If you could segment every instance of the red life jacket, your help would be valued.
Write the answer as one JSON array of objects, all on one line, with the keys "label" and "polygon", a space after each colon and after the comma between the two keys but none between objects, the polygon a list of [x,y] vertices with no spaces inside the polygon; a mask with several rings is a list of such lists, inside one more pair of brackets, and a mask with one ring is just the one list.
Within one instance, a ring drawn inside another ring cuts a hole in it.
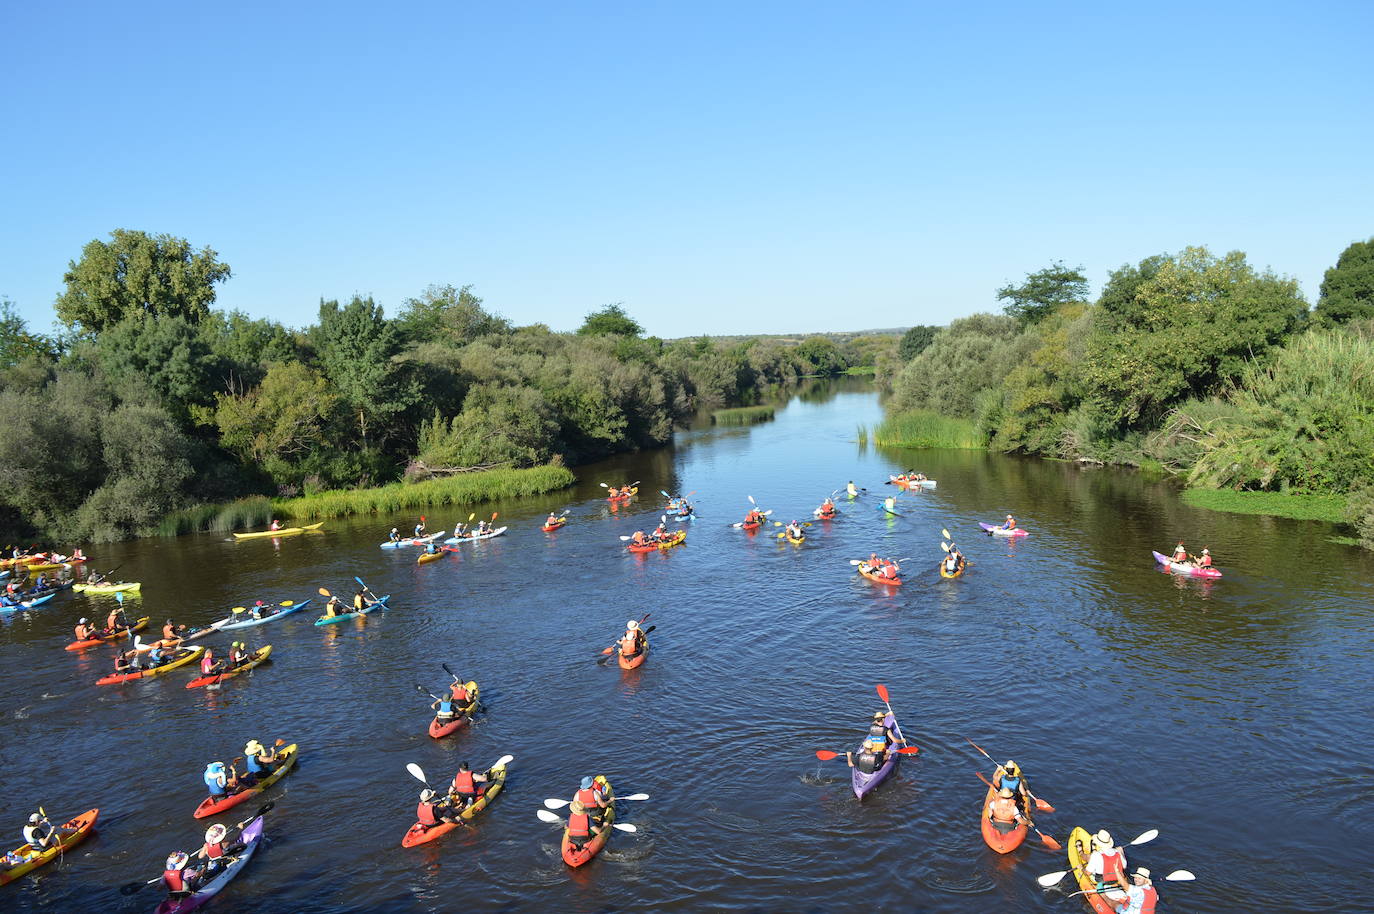
[{"label": "red life jacket", "polygon": [[1156,905],[1158,900],[1158,894],[1153,885],[1143,887],[1145,898],[1141,908],[1141,914],[1155,914]]},{"label": "red life jacket", "polygon": [[187,891],[184,878],[184,871],[180,869],[169,869],[164,871],[162,879],[164,884],[170,892],[182,892]]},{"label": "red life jacket", "polygon": [[92,633],[88,627],[84,625],[77,625],[74,630],[75,637],[79,641],[89,640]]},{"label": "red life jacket", "polygon": [[456,682],[451,685],[451,692],[453,701],[466,704],[469,700],[469,697],[464,685]]},{"label": "red life jacket", "polygon": [[472,771],[458,771],[455,776],[452,783],[452,788],[455,793],[466,794],[476,794],[476,785]]},{"label": "red life jacket", "polygon": [[1125,878],[1124,857],[1120,848],[1113,848],[1111,852],[1101,852],[1103,867],[1102,882],[1111,885],[1117,884]]},{"label": "red life jacket", "polygon": [[206,843],[203,848],[205,857],[211,860],[223,857],[225,853],[223,842],[212,844]]},{"label": "red life jacket", "polygon": [[597,789],[594,787],[587,789],[579,789],[575,795],[575,799],[580,802],[589,810],[599,808],[599,798]]},{"label": "red life jacket", "polygon": [[419,823],[425,826],[434,826],[439,824],[439,821],[434,814],[434,804],[421,802],[417,806],[416,816]]},{"label": "red life jacket", "polygon": [[575,837],[584,838],[590,836],[590,818],[586,812],[579,814],[571,814],[568,821],[568,828],[570,837]]},{"label": "red life jacket", "polygon": [[1201,558],[1199,563],[1201,567],[1211,567],[1212,563],[1212,559],[1210,554],[1204,554]]},{"label": "red life jacket", "polygon": [[627,632],[626,636],[620,640],[620,650],[622,655],[627,656],[632,656],[639,652],[639,632],[637,631],[632,635]]}]

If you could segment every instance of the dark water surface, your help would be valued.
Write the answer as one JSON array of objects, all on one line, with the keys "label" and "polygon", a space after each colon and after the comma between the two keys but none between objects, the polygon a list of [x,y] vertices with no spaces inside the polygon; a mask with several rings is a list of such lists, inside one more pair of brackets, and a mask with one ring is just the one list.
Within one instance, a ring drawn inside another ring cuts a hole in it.
[{"label": "dark water surface", "polygon": [[[1037,887],[1035,876],[1067,867],[1033,840],[1005,859],[984,848],[977,825],[986,765],[963,738],[1024,764],[1035,790],[1059,809],[1038,822],[1061,840],[1073,825],[1110,828],[1120,840],[1157,827],[1161,837],[1129,855],[1158,874],[1187,867],[1199,881],[1162,885],[1161,911],[1344,911],[1370,907],[1355,881],[1370,843],[1374,564],[1360,551],[1329,543],[1324,525],[1211,513],[1185,507],[1168,486],[1126,473],[966,452],[880,452],[855,446],[855,425],[878,419],[877,397],[861,385],[838,384],[795,399],[769,425],[681,432],[675,448],[581,468],[575,490],[492,505],[511,532],[429,566],[376,546],[400,516],[329,522],[326,535],[233,544],[210,534],[101,548],[99,563],[144,584],[135,614],[205,624],[248,600],[304,599],[322,585],[345,592],[357,573],[394,606],[365,623],[316,628],[314,608],[239,635],[274,646],[274,661],[216,691],[184,690],[189,673],[111,688],[92,684],[110,668],[112,648],[63,652],[77,617],[105,612],[111,598],[64,594],[40,610],[0,620],[0,837],[14,847],[25,815],[41,802],[56,819],[99,805],[99,833],[55,865],[0,890],[3,911],[152,910],[156,888],[125,900],[116,886],[156,875],[171,849],[194,850],[207,822],[192,819],[205,762],[239,756],[247,737],[300,742],[301,764],[274,792],[265,848],[208,910],[274,912],[525,910],[1086,912],[1083,901]],[[407,761],[446,781],[464,758],[482,766],[513,753],[507,790],[473,828],[416,849],[400,848],[421,786],[404,771]],[[641,833],[616,833],[601,856],[577,872],[560,862],[558,829],[534,818],[543,797],[570,797],[581,775],[606,772],[621,793],[650,793],[621,812]],[[818,763],[814,750],[850,748],[877,707],[874,683],[887,683],[903,730],[922,752],[860,805],[842,762]],[[731,529],[754,497],[779,520],[802,517],[851,477],[871,491],[798,548]],[[425,735],[430,713],[414,686],[443,687],[442,660],[481,684],[489,713],[459,735],[438,742]],[[617,538],[657,519],[658,490],[692,491],[700,513],[683,548],[643,557],[626,554]],[[1227,577],[1213,585],[1159,573],[1148,554],[1179,538],[1214,551]],[[643,669],[627,673],[593,662],[629,618],[653,610],[652,654]],[[939,479],[938,491],[901,496],[902,518],[884,518],[872,506],[902,462]],[[905,558],[906,585],[892,593],[858,577],[846,560],[874,552]],[[955,582],[935,574],[942,526],[950,529],[976,564]],[[1033,535],[1016,543],[987,539],[975,525],[1013,511]],[[637,479],[644,497],[612,513],[596,483]],[[573,523],[554,535],[538,530],[545,511],[569,506]],[[454,512],[433,512],[430,528],[453,528]]]}]

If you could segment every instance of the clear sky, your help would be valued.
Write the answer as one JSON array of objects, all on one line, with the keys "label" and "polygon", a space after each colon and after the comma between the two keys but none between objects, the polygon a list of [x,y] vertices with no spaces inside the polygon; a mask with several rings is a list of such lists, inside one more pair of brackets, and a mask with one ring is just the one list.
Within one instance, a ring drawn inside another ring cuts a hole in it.
[{"label": "clear sky", "polygon": [[301,326],[315,321],[318,300],[370,292],[391,311],[430,283],[472,284],[491,309],[517,322],[572,329],[589,310],[618,301],[656,335],[858,329],[938,322],[996,306],[993,290],[1057,259],[1085,267],[1095,287],[1121,263],[1194,244],[1246,251],[1254,264],[1296,277],[1312,302],[1323,272],[1350,242],[1374,236],[1374,2],[928,3],[691,2],[553,3],[341,3],[3,3],[0,16],[5,85],[0,90],[0,289],[38,329],[49,329],[63,271],[85,243],[118,227],[178,235],[216,250],[234,271],[217,304]]}]

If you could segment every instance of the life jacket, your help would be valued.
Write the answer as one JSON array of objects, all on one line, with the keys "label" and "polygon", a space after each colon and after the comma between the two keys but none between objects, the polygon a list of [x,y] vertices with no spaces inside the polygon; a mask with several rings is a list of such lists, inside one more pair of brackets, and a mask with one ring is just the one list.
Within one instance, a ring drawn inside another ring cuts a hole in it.
[{"label": "life jacket", "polygon": [[29,825],[24,827],[23,833],[26,843],[35,848],[39,846],[43,840],[47,838],[52,834],[53,830],[50,826],[46,826],[44,822],[37,825]]},{"label": "life jacket", "polygon": [[1173,554],[1172,560],[1176,562],[1187,562],[1187,554],[1186,550],[1180,547]]},{"label": "life jacket", "polygon": [[856,757],[856,763],[861,772],[868,774],[872,774],[881,766],[880,755],[868,750],[861,750]]},{"label": "life jacket", "polygon": [[870,726],[868,732],[870,736],[886,741],[887,733],[887,729],[885,721],[875,721]]},{"label": "life jacket", "polygon": [[1014,518],[1003,524],[1004,529],[1015,529],[1016,525],[1015,519]]},{"label": "life jacket", "polygon": [[1155,914],[1156,905],[1158,900],[1158,892],[1152,885],[1142,887],[1145,895],[1140,914]]},{"label": "life jacket", "polygon": [[206,859],[211,860],[222,858],[225,854],[225,849],[223,841],[212,844],[207,842],[203,847],[204,855]]},{"label": "life jacket", "polygon": [[645,536],[642,531],[636,531],[631,539],[635,545],[639,545],[644,542]]},{"label": "life jacket", "polygon": [[246,759],[247,770],[254,774],[263,774],[270,771],[270,765],[262,763],[257,755],[250,755]]},{"label": "life jacket", "polygon": [[897,577],[897,570],[895,565],[889,562],[881,564],[881,574],[885,577],[892,579]]},{"label": "life jacket", "polygon": [[578,814],[570,814],[568,822],[568,830],[570,837],[579,838],[585,838],[590,836],[590,817],[586,812]]},{"label": "life jacket", "polygon": [[637,631],[632,634],[627,632],[625,636],[620,639],[620,651],[623,656],[631,656],[639,652],[639,632]]},{"label": "life jacket", "polygon": [[180,869],[169,869],[164,871],[162,878],[163,883],[170,892],[179,893],[188,891],[184,877],[184,871]]},{"label": "life jacket", "polygon": [[956,557],[952,555],[948,555],[945,561],[946,569],[951,572],[956,570],[958,562]]},{"label": "life jacket", "polygon": [[1200,558],[1199,565],[1202,567],[1212,567],[1212,558],[1209,554],[1205,554]]},{"label": "life jacket", "polygon": [[471,795],[476,794],[477,790],[476,783],[473,776],[473,771],[458,771],[453,778],[452,788],[455,793]]},{"label": "life jacket", "polygon": [[1113,848],[1110,853],[1104,851],[1100,851],[1103,865],[1103,871],[1100,878],[1103,883],[1109,885],[1115,885],[1125,878],[1124,857],[1120,848]]},{"label": "life jacket", "polygon": [[210,654],[206,654],[203,658],[200,665],[202,675],[211,675],[216,662]]},{"label": "life jacket", "polygon": [[463,683],[454,682],[451,686],[452,699],[456,702],[464,704],[470,702],[470,697]]},{"label": "life jacket", "polygon": [[579,789],[575,796],[575,800],[579,801],[589,810],[599,807],[599,791],[595,787],[587,789]]},{"label": "life jacket", "polygon": [[227,781],[222,782],[223,774],[223,768],[221,767],[213,770],[207,769],[203,776],[204,783],[208,787],[211,794],[219,796],[223,796],[227,789]]},{"label": "life jacket", "polygon": [[414,532],[414,537],[417,538],[421,537],[423,535],[424,527],[423,525],[416,525]]},{"label": "life jacket", "polygon": [[79,641],[90,640],[94,633],[94,629],[86,625],[77,625],[74,629],[75,638]]},{"label": "life jacket", "polygon": [[998,787],[1012,790],[1014,792],[1018,792],[1022,784],[1022,778],[1010,776],[1004,773],[999,783]]},{"label": "life jacket", "polygon": [[439,703],[438,715],[453,717],[456,713],[453,700],[447,699],[441,699]]},{"label": "life jacket", "polygon": [[436,805],[432,803],[420,802],[417,806],[416,816],[419,823],[425,826],[434,826],[440,823],[434,812]]},{"label": "life jacket", "polygon": [[355,610],[362,610],[365,606],[364,594],[358,592],[354,597],[354,606]]}]

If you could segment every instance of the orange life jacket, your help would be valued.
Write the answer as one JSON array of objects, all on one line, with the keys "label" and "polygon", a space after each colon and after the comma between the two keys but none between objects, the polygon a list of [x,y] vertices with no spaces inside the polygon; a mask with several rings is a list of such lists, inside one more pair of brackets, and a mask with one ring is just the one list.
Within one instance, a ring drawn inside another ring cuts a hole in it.
[{"label": "orange life jacket", "polygon": [[78,641],[90,640],[93,636],[95,632],[94,628],[88,625],[77,625],[74,630],[75,636]]},{"label": "orange life jacket", "polygon": [[1199,563],[1201,567],[1212,567],[1212,557],[1208,554],[1204,554],[1200,559]]},{"label": "orange life jacket", "polygon": [[220,858],[224,856],[225,850],[223,842],[213,843],[215,844],[206,843],[203,848],[205,858],[212,860]]},{"label": "orange life jacket", "polygon": [[1142,887],[1144,891],[1145,895],[1144,901],[1141,908],[1141,914],[1155,914],[1156,905],[1158,900],[1158,894],[1156,889],[1151,885]]},{"label": "orange life jacket", "polygon": [[453,792],[461,794],[475,795],[477,791],[475,780],[471,771],[460,771],[455,774],[452,784],[452,788]]},{"label": "orange life jacket", "polygon": [[167,889],[171,892],[177,893],[186,891],[186,887],[184,877],[184,871],[180,869],[168,869],[164,871],[162,880]]},{"label": "orange life jacket", "polygon": [[579,789],[575,795],[575,799],[580,802],[588,809],[598,808],[600,805],[598,801],[599,795],[598,790],[594,787],[587,789]]},{"label": "orange life jacket", "polygon": [[1102,882],[1109,885],[1118,884],[1125,876],[1124,857],[1120,848],[1113,848],[1110,853],[1103,851],[1101,855],[1103,863],[1103,872],[1101,878]]},{"label": "orange life jacket", "polygon": [[420,802],[417,806],[416,816],[418,821],[421,825],[430,826],[438,825],[439,821],[434,813],[435,804],[423,802]]},{"label": "orange life jacket", "polygon": [[570,814],[568,822],[568,829],[570,837],[584,838],[590,836],[590,818],[586,812],[579,814]]},{"label": "orange life jacket", "polygon": [[629,656],[638,652],[639,638],[639,632],[637,631],[632,634],[628,632],[620,641],[620,648],[622,655]]}]

